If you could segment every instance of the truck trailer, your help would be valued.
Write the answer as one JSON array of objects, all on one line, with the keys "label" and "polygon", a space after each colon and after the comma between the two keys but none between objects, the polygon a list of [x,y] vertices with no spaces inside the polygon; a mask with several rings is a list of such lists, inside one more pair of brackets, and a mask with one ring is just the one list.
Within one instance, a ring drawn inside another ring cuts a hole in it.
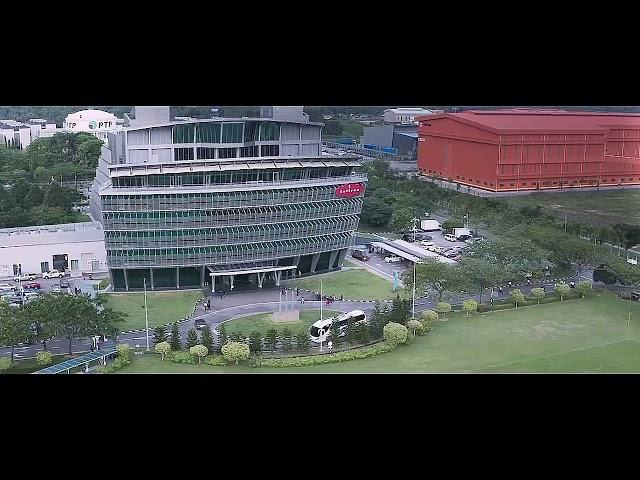
[{"label": "truck trailer", "polygon": [[420,222],[420,226],[421,230],[426,231],[430,231],[441,230],[442,228],[440,223],[436,220],[421,220]]}]

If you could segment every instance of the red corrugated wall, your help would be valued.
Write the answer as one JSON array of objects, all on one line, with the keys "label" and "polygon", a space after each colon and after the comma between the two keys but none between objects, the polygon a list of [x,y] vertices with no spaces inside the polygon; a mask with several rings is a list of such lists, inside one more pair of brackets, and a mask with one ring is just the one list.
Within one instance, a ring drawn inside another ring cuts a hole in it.
[{"label": "red corrugated wall", "polygon": [[418,174],[447,179],[463,184],[496,191],[506,191],[602,185],[640,184],[640,129],[617,129],[583,132],[561,132],[494,133],[449,117],[439,117],[426,121],[419,127],[418,160]]}]

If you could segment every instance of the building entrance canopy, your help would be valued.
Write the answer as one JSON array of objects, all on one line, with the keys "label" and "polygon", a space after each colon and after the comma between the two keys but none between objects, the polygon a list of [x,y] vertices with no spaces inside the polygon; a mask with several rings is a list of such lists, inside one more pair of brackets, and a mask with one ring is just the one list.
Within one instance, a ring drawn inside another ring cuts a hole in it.
[{"label": "building entrance canopy", "polygon": [[279,287],[282,271],[297,270],[297,265],[284,266],[240,264],[232,264],[228,265],[212,266],[207,267],[210,272],[209,274],[212,278],[212,288],[215,292],[215,278],[218,276],[229,276],[230,287],[233,291],[234,285],[234,278],[239,275],[254,274],[257,276],[257,284],[258,288],[262,288],[263,282],[267,273],[274,273],[275,284]]}]

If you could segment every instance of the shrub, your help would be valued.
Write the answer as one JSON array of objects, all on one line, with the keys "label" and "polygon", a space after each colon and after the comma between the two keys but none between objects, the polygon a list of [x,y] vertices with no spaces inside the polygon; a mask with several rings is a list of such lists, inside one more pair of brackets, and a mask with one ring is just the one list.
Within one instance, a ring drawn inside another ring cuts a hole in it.
[{"label": "shrub", "polygon": [[53,360],[53,355],[48,351],[39,351],[36,355],[36,361],[39,366],[41,366],[45,367],[51,364]]},{"label": "shrub", "polygon": [[451,312],[452,308],[450,303],[444,302],[439,302],[436,307],[436,312],[440,314],[443,314],[443,317],[446,318],[446,313]]},{"label": "shrub", "polygon": [[420,319],[420,321],[425,328],[431,323],[437,322],[439,317],[438,313],[432,310],[426,310],[421,314]]},{"label": "shrub", "polygon": [[492,309],[491,305],[483,304],[479,304],[477,308],[477,312],[480,313],[485,313],[491,311]]},{"label": "shrub", "polygon": [[532,296],[536,299],[538,304],[539,304],[541,299],[545,297],[545,290],[542,288],[532,288],[531,291]]},{"label": "shrub", "polygon": [[116,346],[117,353],[117,357],[120,358],[124,358],[125,360],[129,360],[131,352],[131,347],[127,344],[120,344]]},{"label": "shrub", "polygon": [[592,289],[592,285],[590,282],[586,281],[582,281],[577,284],[577,290],[580,294],[582,298],[584,298],[586,294],[590,292]]},{"label": "shrub", "polygon": [[466,316],[469,316],[471,312],[473,312],[477,311],[478,306],[478,302],[472,299],[468,299],[463,301],[463,307]]},{"label": "shrub", "polygon": [[4,373],[11,368],[12,368],[13,364],[10,358],[8,357],[3,357],[1,358],[0,359],[0,372]]},{"label": "shrub", "polygon": [[560,296],[560,300],[563,301],[563,297],[567,295],[571,292],[571,287],[567,284],[564,282],[559,282],[559,283],[555,285],[555,289],[556,293]]},{"label": "shrub", "polygon": [[383,330],[383,334],[384,340],[392,344],[397,345],[405,343],[407,339],[408,335],[407,328],[403,325],[393,322],[391,322],[384,326]]},{"label": "shrub", "polygon": [[237,366],[241,360],[248,360],[250,352],[249,350],[249,346],[243,343],[237,342],[229,342],[223,346],[221,350],[224,358],[229,362],[234,362]]},{"label": "shrub", "polygon": [[413,337],[417,334],[422,335],[424,328],[424,327],[421,322],[420,322],[416,320],[410,320],[407,324],[407,329],[412,332]]},{"label": "shrub", "polygon": [[176,351],[178,352],[173,352],[168,356],[168,360],[174,363],[187,364],[195,364],[196,362],[193,356],[187,351]]},{"label": "shrub", "polygon": [[522,293],[520,289],[515,289],[511,291],[510,296],[514,303],[516,308],[517,308],[519,303],[520,304],[525,301],[525,297],[523,293]]},{"label": "shrub", "polygon": [[208,365],[217,366],[227,366],[227,361],[220,355],[210,355],[205,358],[204,363]]},{"label": "shrub", "polygon": [[380,354],[391,351],[397,347],[397,345],[384,341],[371,346],[363,347],[332,354],[304,356],[304,357],[273,358],[257,360],[254,366],[259,367],[281,368],[310,366],[334,363],[374,357]]},{"label": "shrub", "polygon": [[164,360],[167,354],[171,352],[171,347],[169,343],[165,341],[160,343],[156,344],[154,348],[155,352],[162,355],[162,360]]},{"label": "shrub", "polygon": [[189,351],[190,355],[199,357],[198,358],[198,363],[201,363],[202,358],[207,356],[209,352],[208,351],[207,347],[203,345],[197,345],[192,347],[191,347]]},{"label": "shrub", "polygon": [[304,331],[299,332],[296,337],[296,345],[298,349],[304,352],[308,351],[310,344],[310,336],[308,331],[304,329]]},{"label": "shrub", "polygon": [[187,344],[186,342],[187,349],[189,349],[194,346],[198,344],[199,341],[197,333],[195,329],[191,328],[188,332],[187,337]]}]

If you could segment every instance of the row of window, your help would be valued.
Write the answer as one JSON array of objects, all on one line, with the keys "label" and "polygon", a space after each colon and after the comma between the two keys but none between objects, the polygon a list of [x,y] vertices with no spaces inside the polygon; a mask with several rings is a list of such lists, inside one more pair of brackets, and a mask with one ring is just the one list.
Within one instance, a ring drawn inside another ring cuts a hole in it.
[{"label": "row of window", "polygon": [[[263,145],[259,147],[257,146],[225,148],[196,147],[195,154],[199,160],[221,159],[234,158],[263,157],[272,157],[280,155],[280,145]],[[183,161],[194,160],[194,148],[174,148],[174,161]]]},{"label": "row of window", "polygon": [[229,184],[238,184],[252,182],[276,182],[327,178],[342,177],[350,175],[354,172],[354,167],[345,166],[343,167],[298,168],[239,170],[211,172],[193,172],[180,174],[170,173],[155,175],[143,175],[127,177],[112,177],[112,183],[113,187],[162,187],[185,186],[199,186]]},{"label": "row of window", "polygon": [[239,227],[219,228],[166,230],[134,231],[109,231],[105,232],[106,249],[140,247],[151,247],[217,245],[251,243],[317,236],[352,231],[357,228],[358,217],[354,216],[326,219],[279,224],[255,225]]},{"label": "row of window", "polygon": [[272,260],[280,258],[324,252],[349,247],[353,242],[353,237],[351,233],[343,233],[316,237],[239,245],[234,245],[176,248],[144,248],[124,250],[107,250],[107,264],[109,268],[132,267],[154,267],[187,266],[239,263]]},{"label": "row of window", "polygon": [[207,123],[176,125],[173,129],[173,143],[239,143],[261,141],[278,141],[280,138],[280,124],[273,122],[249,122],[239,123]]},{"label": "row of window", "polygon": [[220,227],[238,225],[249,225],[273,223],[282,223],[292,221],[310,220],[359,214],[362,207],[362,199],[350,199],[340,202],[319,202],[303,204],[243,208],[239,209],[217,210],[196,210],[149,212],[103,212],[104,230],[128,230],[158,228]]},{"label": "row of window", "polygon": [[336,186],[318,186],[292,189],[277,189],[246,191],[220,192],[188,194],[124,195],[120,196],[110,195],[101,197],[102,207],[102,212],[111,211],[175,210],[220,208],[276,205],[294,203],[305,203],[317,201],[344,201],[335,196]]}]

